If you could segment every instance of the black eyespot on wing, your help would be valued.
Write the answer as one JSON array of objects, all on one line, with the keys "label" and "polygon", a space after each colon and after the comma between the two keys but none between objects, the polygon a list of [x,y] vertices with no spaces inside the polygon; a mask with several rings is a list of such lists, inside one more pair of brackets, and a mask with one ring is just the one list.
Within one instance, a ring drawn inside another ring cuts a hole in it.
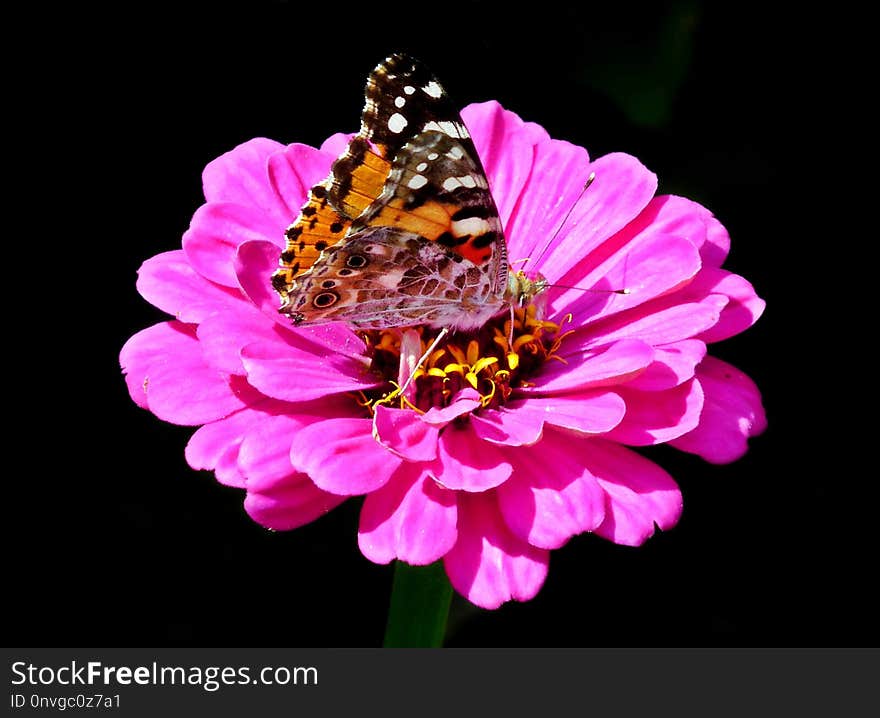
[{"label": "black eyespot on wing", "polygon": [[323,291],[315,296],[313,300],[313,305],[320,309],[328,308],[334,304],[339,300],[339,296],[336,292],[328,291]]}]

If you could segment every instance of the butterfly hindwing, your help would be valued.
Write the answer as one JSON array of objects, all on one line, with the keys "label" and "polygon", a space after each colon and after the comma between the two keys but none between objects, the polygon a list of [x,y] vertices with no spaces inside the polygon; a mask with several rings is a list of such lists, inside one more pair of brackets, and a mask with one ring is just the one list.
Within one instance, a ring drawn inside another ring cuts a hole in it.
[{"label": "butterfly hindwing", "polygon": [[291,309],[295,320],[313,323],[345,321],[357,327],[378,328],[419,324],[432,324],[441,319],[452,303],[464,305],[472,301],[480,285],[480,273],[478,269],[417,234],[392,227],[379,226],[367,228],[326,251],[322,261],[301,279],[301,288]]}]

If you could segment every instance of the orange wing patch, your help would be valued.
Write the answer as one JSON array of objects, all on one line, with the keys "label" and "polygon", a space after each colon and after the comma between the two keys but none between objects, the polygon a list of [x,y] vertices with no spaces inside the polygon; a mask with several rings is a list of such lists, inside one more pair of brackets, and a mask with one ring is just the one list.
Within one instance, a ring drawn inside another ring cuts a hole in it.
[{"label": "orange wing patch", "polygon": [[[352,218],[358,216],[381,192],[391,166],[388,161],[369,151],[359,156],[358,163],[346,173],[347,183],[343,188],[333,178],[339,176],[337,169],[340,162],[354,162],[350,150],[337,161],[329,180],[312,188],[307,201],[296,220],[285,232],[287,244],[280,257],[280,268],[273,274],[272,285],[285,302],[290,291],[294,288],[296,279],[311,268],[325,249],[336,244],[344,238],[352,223]],[[331,199],[335,200],[336,209]]]},{"label": "orange wing patch", "polygon": [[331,190],[331,200],[342,215],[355,219],[380,196],[391,168],[391,162],[369,149],[367,143],[360,138],[354,138],[344,155],[334,164],[332,173],[333,183]]},{"label": "orange wing patch", "polygon": [[297,220],[284,232],[287,242],[285,250],[281,254],[279,263],[281,267],[273,274],[272,281],[273,287],[285,298],[294,283],[295,277],[308,270],[318,258],[323,250],[342,239],[351,223],[351,219],[344,219],[329,205],[327,188],[322,185],[317,185],[311,189],[308,200],[301,210]]},{"label": "orange wing patch", "polygon": [[492,245],[500,239],[501,235],[487,222],[478,224],[474,233],[459,229],[454,222],[454,216],[462,210],[457,204],[435,200],[430,200],[413,208],[405,208],[406,201],[402,198],[395,198],[385,205],[367,222],[368,226],[389,226],[410,231],[446,247],[452,252],[479,266],[490,260],[492,256]]},{"label": "orange wing patch", "polygon": [[412,209],[406,209],[404,198],[395,198],[385,205],[368,221],[368,226],[391,226],[416,233],[430,240],[436,240],[446,232],[451,231],[451,217],[457,208],[451,205],[435,201],[430,201]]}]

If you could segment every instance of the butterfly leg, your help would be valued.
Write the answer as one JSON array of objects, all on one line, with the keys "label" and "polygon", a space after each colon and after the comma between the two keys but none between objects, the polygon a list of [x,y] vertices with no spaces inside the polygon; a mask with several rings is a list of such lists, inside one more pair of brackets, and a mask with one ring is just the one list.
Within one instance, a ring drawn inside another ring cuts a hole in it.
[{"label": "butterfly leg", "polygon": [[515,325],[515,308],[513,302],[509,303],[510,317],[510,328],[508,334],[508,346],[510,351],[514,350],[513,349],[513,345]]}]

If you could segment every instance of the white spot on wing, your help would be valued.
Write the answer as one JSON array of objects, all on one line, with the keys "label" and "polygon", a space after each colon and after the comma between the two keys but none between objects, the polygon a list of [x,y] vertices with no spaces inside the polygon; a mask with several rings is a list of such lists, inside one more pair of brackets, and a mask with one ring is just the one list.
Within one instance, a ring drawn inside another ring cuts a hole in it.
[{"label": "white spot on wing", "polygon": [[400,96],[399,96],[395,98],[394,103],[397,108],[402,108],[405,104],[406,101],[404,97]]},{"label": "white spot on wing", "polygon": [[445,120],[439,122],[433,121],[427,122],[422,129],[425,131],[438,131],[443,133],[450,137],[458,139],[466,139],[470,137],[465,127],[461,123]]},{"label": "white spot on wing", "polygon": [[439,157],[438,153],[434,152],[430,152],[427,156],[428,160],[432,161],[437,159]]},{"label": "white spot on wing", "polygon": [[437,82],[432,80],[427,85],[422,88],[424,92],[430,96],[435,98],[439,98],[442,94],[442,89]]},{"label": "white spot on wing", "polygon": [[428,162],[421,162],[416,166],[417,171],[422,172],[426,170],[428,166]]},{"label": "white spot on wing", "polygon": [[492,229],[491,224],[484,219],[477,217],[472,217],[453,222],[451,225],[452,232],[455,236],[460,237],[467,235],[476,236],[484,234]]},{"label": "white spot on wing", "polygon": [[459,178],[461,184],[466,187],[473,188],[476,186],[476,182],[473,176],[469,175],[466,175]]},{"label": "white spot on wing", "polygon": [[458,177],[449,177],[444,180],[442,187],[446,191],[452,191],[463,184],[461,182]]},{"label": "white spot on wing", "polygon": [[406,95],[411,95],[415,92],[415,88],[412,86],[408,85],[404,87],[404,91]]},{"label": "white spot on wing", "polygon": [[450,121],[430,121],[425,124],[423,129],[426,131],[436,131],[441,132],[452,138],[458,139],[469,137],[460,124]]},{"label": "white spot on wing", "polygon": [[388,127],[391,132],[398,133],[402,132],[408,123],[405,117],[399,113],[395,113],[388,119]]},{"label": "white spot on wing", "polygon": [[415,190],[420,188],[427,184],[427,179],[422,175],[417,174],[412,177],[409,181],[407,186],[411,189]]}]

